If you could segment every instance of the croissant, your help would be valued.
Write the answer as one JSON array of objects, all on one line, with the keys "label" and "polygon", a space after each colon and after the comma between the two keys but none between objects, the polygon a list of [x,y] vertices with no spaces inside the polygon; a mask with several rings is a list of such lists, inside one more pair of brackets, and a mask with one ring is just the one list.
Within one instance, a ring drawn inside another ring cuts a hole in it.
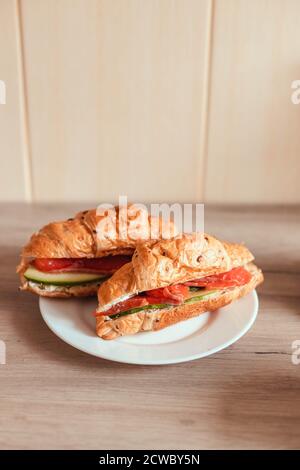
[{"label": "croissant", "polygon": [[[152,238],[158,239],[164,234],[168,236],[173,235],[177,232],[172,221],[166,223],[161,218],[151,217],[147,211],[131,203],[124,212],[118,207],[101,211],[94,209],[79,212],[74,217],[64,221],[54,222],[48,224],[32,235],[29,241],[22,250],[20,263],[17,268],[21,281],[21,290],[25,290],[49,297],[63,297],[95,295],[101,282],[110,275],[119,267],[130,260],[138,241]],[[42,273],[38,270],[42,268]]]},{"label": "croissant", "polygon": [[[99,287],[98,294],[99,303],[96,314],[96,329],[98,336],[104,339],[113,339],[123,335],[134,334],[143,331],[158,330],[178,322],[198,315],[208,310],[215,310],[245,295],[263,281],[262,272],[252,262],[254,258],[251,252],[243,245],[233,243],[223,242],[207,234],[184,234],[168,240],[163,240],[137,245],[132,261],[124,265]],[[186,297],[178,303],[182,291]],[[208,286],[219,285],[213,290]],[[198,299],[194,301],[196,292]]]}]

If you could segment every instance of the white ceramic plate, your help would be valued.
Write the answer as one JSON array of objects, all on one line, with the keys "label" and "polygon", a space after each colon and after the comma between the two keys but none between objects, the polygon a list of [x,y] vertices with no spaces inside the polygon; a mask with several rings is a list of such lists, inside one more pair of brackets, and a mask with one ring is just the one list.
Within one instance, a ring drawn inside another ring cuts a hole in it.
[{"label": "white ceramic plate", "polygon": [[258,311],[258,302],[257,293],[253,291],[245,297],[225,307],[214,312],[208,312],[197,317],[185,321],[157,332],[147,332],[125,337],[110,341],[105,341],[96,336],[95,329],[95,319],[91,313],[96,309],[96,299],[52,299],[40,298],[40,307],[41,313],[48,327],[59,337],[67,343],[80,350],[95,356],[114,361],[133,364],[150,365],[171,364],[193,360],[213,354],[223,349],[237,341],[247,332],[254,322]]},{"label": "white ceramic plate", "polygon": [[96,309],[96,299],[71,299],[65,300],[40,298],[40,310],[47,325],[55,334],[67,343],[80,350],[95,356],[114,361],[133,364],[150,365],[170,364],[193,360],[213,354],[223,349],[237,341],[247,332],[254,322],[258,311],[258,300],[257,295],[254,291],[245,297],[225,307],[214,312],[208,312],[197,317],[185,321],[157,332],[147,332],[119,338],[111,341],[105,341],[96,336],[95,329],[95,319],[91,313]]}]

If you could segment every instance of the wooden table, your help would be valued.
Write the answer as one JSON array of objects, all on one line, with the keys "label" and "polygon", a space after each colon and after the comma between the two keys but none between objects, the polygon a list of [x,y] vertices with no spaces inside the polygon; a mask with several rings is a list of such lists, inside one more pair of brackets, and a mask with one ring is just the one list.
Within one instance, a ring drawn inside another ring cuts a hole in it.
[{"label": "wooden table", "polygon": [[257,320],[250,332],[234,345],[210,357],[183,364],[157,367],[124,365],[95,358],[72,348],[59,339],[47,328],[40,315],[37,298],[27,293],[18,292],[18,279],[14,273],[20,248],[32,231],[48,221],[65,217],[82,207],[66,206],[32,206],[9,204],[0,206],[1,214],[0,244],[1,248],[0,321],[0,337],[7,345],[7,365],[0,365],[0,421],[0,448],[11,449],[53,448],[64,449],[167,448],[172,449],[211,448],[300,448],[300,366],[292,363],[292,342],[300,338],[300,207],[206,207],[206,230],[220,237],[244,242],[255,252],[257,264],[264,269],[266,279],[264,285],[259,288],[260,312]]}]

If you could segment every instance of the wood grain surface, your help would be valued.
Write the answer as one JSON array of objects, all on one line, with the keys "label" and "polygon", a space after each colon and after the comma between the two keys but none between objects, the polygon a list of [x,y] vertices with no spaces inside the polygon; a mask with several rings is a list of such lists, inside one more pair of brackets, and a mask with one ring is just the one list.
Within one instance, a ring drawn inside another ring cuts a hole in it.
[{"label": "wood grain surface", "polygon": [[257,262],[265,271],[265,284],[259,288],[260,310],[257,320],[251,331],[234,345],[210,357],[179,365],[148,367],[118,364],[95,358],[76,350],[58,339],[47,327],[40,316],[37,297],[18,291],[18,280],[14,272],[20,248],[32,231],[49,220],[65,217],[81,207],[71,206],[32,206],[11,204],[0,206],[1,219],[0,238],[0,337],[7,345],[7,364],[0,366],[0,449],[47,449],[52,448],[69,449],[198,448],[300,448],[300,365],[293,365],[291,360],[293,340],[300,340],[300,297],[299,293],[300,271],[300,207],[206,207],[206,230],[224,238],[246,242],[255,253]]}]

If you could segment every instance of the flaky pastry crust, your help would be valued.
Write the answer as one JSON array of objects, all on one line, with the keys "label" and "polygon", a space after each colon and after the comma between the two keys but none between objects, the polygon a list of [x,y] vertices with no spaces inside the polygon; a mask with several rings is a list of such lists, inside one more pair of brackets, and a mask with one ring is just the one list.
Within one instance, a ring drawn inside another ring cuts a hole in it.
[{"label": "flaky pastry crust", "polygon": [[111,319],[102,315],[96,317],[96,331],[98,336],[105,340],[111,340],[120,336],[134,334],[145,331],[156,331],[177,323],[199,315],[205,312],[217,310],[246,295],[263,281],[263,273],[252,262],[244,267],[252,274],[250,282],[243,286],[225,289],[221,290],[216,296],[208,297],[205,299],[192,304],[185,304],[169,309],[149,311],[150,310],[143,311],[133,314],[122,316],[117,319]]},{"label": "flaky pastry crust", "polygon": [[[172,237],[176,232],[173,222],[166,223],[160,218],[151,217],[148,212],[141,209],[136,209],[134,203],[128,207],[123,223],[119,224],[119,207],[114,208],[114,214],[108,217],[107,212],[94,209],[80,212],[73,218],[63,221],[50,223],[31,236],[29,243],[22,249],[22,258],[80,258],[85,257],[90,258],[107,256],[113,254],[132,254],[138,241],[152,238],[157,239],[161,238],[162,233],[169,230]],[[150,224],[152,224],[153,232],[150,231]]]},{"label": "flaky pastry crust", "polygon": [[187,281],[192,279],[199,278],[228,271],[236,267],[246,265],[254,259],[253,254],[243,245],[222,242],[208,234],[181,234],[169,240],[162,240],[146,244],[138,244],[131,262],[124,265],[109,279],[100,286],[98,293],[99,311],[105,311],[111,304],[116,303],[125,296],[131,296],[141,292]]},{"label": "flaky pastry crust", "polygon": [[127,210],[116,207],[109,212],[104,209],[102,211],[95,209],[88,210],[77,213],[74,217],[64,221],[54,222],[48,224],[32,235],[29,241],[24,247],[21,254],[21,260],[17,268],[20,277],[22,290],[28,290],[44,296],[55,297],[60,297],[92,295],[97,293],[96,289],[87,286],[81,289],[77,286],[66,288],[64,292],[52,292],[40,289],[39,285],[35,286],[24,278],[24,274],[32,258],[87,258],[104,257],[110,255],[132,255],[138,242],[142,240],[147,240],[151,238],[158,239],[164,236],[173,236],[177,231],[172,221],[165,223],[162,218],[151,217],[145,209],[140,208],[134,204],[129,204]]}]

